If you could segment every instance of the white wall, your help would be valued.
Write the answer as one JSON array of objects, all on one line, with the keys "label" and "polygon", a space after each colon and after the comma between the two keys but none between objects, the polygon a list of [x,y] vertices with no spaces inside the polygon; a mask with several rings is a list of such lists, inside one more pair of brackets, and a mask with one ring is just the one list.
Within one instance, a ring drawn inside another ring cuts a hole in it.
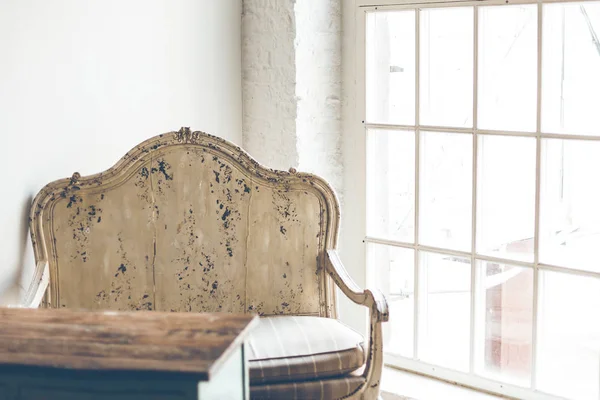
[{"label": "white wall", "polygon": [[342,61],[341,6],[340,0],[302,0],[295,3],[296,29],[296,87],[297,109],[297,144],[299,159],[298,170],[319,174],[328,181],[336,191],[343,205],[343,182],[341,112]]},{"label": "white wall", "polygon": [[[343,0],[342,5],[342,106],[342,116],[344,180],[349,183],[344,186],[344,195],[345,201],[342,216],[340,243],[341,258],[349,273],[360,287],[373,286],[374,282],[370,282],[367,278],[365,246],[363,242],[366,225],[365,192],[365,139],[362,124],[364,117],[357,104],[357,85],[356,78],[357,56],[356,51],[357,47],[356,38],[357,31],[356,22],[356,0]],[[363,307],[358,307],[340,295],[340,314],[342,319],[351,326],[364,332],[366,331],[367,315]]]},{"label": "white wall", "polygon": [[243,0],[242,37],[243,135],[243,147],[260,162],[271,168],[287,170],[292,166],[303,172],[311,172],[326,178],[341,197],[343,186],[341,146],[340,96],[341,88],[341,0]]},{"label": "white wall", "polygon": [[31,199],[46,182],[70,176],[75,170],[85,175],[102,171],[113,165],[122,155],[139,142],[151,136],[185,126],[215,134],[241,145],[241,0],[53,0],[1,0],[0,5],[0,121],[2,188],[0,200],[0,305],[17,300],[19,284],[27,286],[34,264],[28,237],[27,212]]},{"label": "white wall", "polygon": [[296,28],[294,8],[295,0],[243,0],[242,37],[243,143],[244,149],[261,163],[271,168],[286,170],[298,166],[299,158],[297,146],[297,131],[296,122],[297,116],[295,48]]}]

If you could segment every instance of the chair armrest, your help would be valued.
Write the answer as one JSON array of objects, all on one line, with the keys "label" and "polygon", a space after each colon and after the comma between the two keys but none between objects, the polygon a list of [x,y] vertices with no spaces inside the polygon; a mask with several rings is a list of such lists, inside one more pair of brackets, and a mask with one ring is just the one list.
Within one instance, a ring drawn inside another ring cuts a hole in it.
[{"label": "chair armrest", "polygon": [[383,293],[380,289],[366,289],[365,292],[369,292],[371,298],[373,302],[372,309],[377,312],[377,320],[381,322],[387,322],[389,319],[389,309],[387,299]]},{"label": "chair armrest", "polygon": [[326,267],[333,280],[346,296],[352,301],[357,304],[364,305],[370,308],[372,313],[378,322],[386,322],[389,318],[389,313],[387,301],[382,292],[378,289],[371,289],[361,290],[348,273],[345,268],[336,250],[331,249],[327,251],[327,258]]},{"label": "chair armrest", "polygon": [[47,288],[49,284],[49,270],[48,263],[44,261],[37,262],[37,264],[33,279],[24,298],[23,306],[30,308],[38,308],[42,302]]}]

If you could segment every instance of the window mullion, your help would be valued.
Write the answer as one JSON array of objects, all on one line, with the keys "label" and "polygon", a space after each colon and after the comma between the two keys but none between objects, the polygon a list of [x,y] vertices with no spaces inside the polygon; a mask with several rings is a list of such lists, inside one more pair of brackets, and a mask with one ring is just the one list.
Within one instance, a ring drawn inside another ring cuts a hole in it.
[{"label": "window mullion", "polygon": [[[420,201],[419,196],[420,154],[420,131],[419,127],[420,101],[420,9],[416,7],[415,12],[415,112],[415,188],[414,239],[415,247],[419,242],[419,205]],[[421,293],[419,259],[419,251],[415,248],[414,259],[414,299],[414,346],[413,355],[415,359],[419,359],[419,328],[421,317],[420,315],[421,307],[420,308],[421,298],[426,299],[425,293]]]},{"label": "window mullion", "polygon": [[477,124],[478,106],[477,108],[478,96],[478,30],[479,21],[478,14],[478,6],[474,6],[473,25],[473,124],[472,177],[472,207],[471,248],[471,303],[470,332],[470,372],[474,373],[475,369],[476,355],[477,348],[476,343],[476,313],[477,307],[476,303],[478,290],[476,277],[478,276],[476,268],[476,225],[477,195],[477,165],[478,151]]},{"label": "window mullion", "polygon": [[531,368],[531,387],[536,390],[537,384],[537,355],[538,351],[537,340],[538,331],[539,275],[539,264],[540,220],[540,201],[541,179],[541,117],[542,89],[542,67],[543,9],[541,0],[538,0],[537,11],[538,24],[537,29],[537,94],[536,137],[536,177],[535,202],[534,252],[533,303],[532,311],[533,317],[532,329]]}]

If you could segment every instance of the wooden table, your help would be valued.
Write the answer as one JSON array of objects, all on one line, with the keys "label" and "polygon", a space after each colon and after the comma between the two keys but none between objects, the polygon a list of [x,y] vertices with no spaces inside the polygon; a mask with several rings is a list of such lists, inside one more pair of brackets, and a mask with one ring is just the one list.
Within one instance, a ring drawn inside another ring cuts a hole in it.
[{"label": "wooden table", "polygon": [[244,341],[248,332],[258,320],[255,315],[212,313],[205,314],[148,312],[100,312],[40,309],[12,309],[0,308],[0,400],[64,400],[137,399],[152,400],[175,399],[249,399],[249,386]]}]

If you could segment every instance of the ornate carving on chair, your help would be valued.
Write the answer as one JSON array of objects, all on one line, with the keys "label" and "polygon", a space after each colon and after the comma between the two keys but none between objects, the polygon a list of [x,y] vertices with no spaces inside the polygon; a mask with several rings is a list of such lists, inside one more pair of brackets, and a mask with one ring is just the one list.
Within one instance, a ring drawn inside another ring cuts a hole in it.
[{"label": "ornate carving on chair", "polygon": [[[259,313],[263,318],[249,341],[252,354],[250,358],[251,394],[259,398],[336,398],[377,399],[382,368],[382,323],[388,320],[386,300],[380,292],[360,289],[345,271],[336,251],[340,215],[338,202],[332,188],[320,177],[306,173],[275,171],[261,166],[240,148],[217,137],[184,128],[149,139],[134,148],[111,169],[85,178],[76,173],[69,179],[58,180],[45,186],[35,198],[31,213],[31,232],[37,266],[34,279],[27,295],[27,304],[31,306],[118,310],[156,310],[180,312],[236,312]],[[337,321],[336,285],[354,302],[370,308],[370,331],[367,340]]]}]

